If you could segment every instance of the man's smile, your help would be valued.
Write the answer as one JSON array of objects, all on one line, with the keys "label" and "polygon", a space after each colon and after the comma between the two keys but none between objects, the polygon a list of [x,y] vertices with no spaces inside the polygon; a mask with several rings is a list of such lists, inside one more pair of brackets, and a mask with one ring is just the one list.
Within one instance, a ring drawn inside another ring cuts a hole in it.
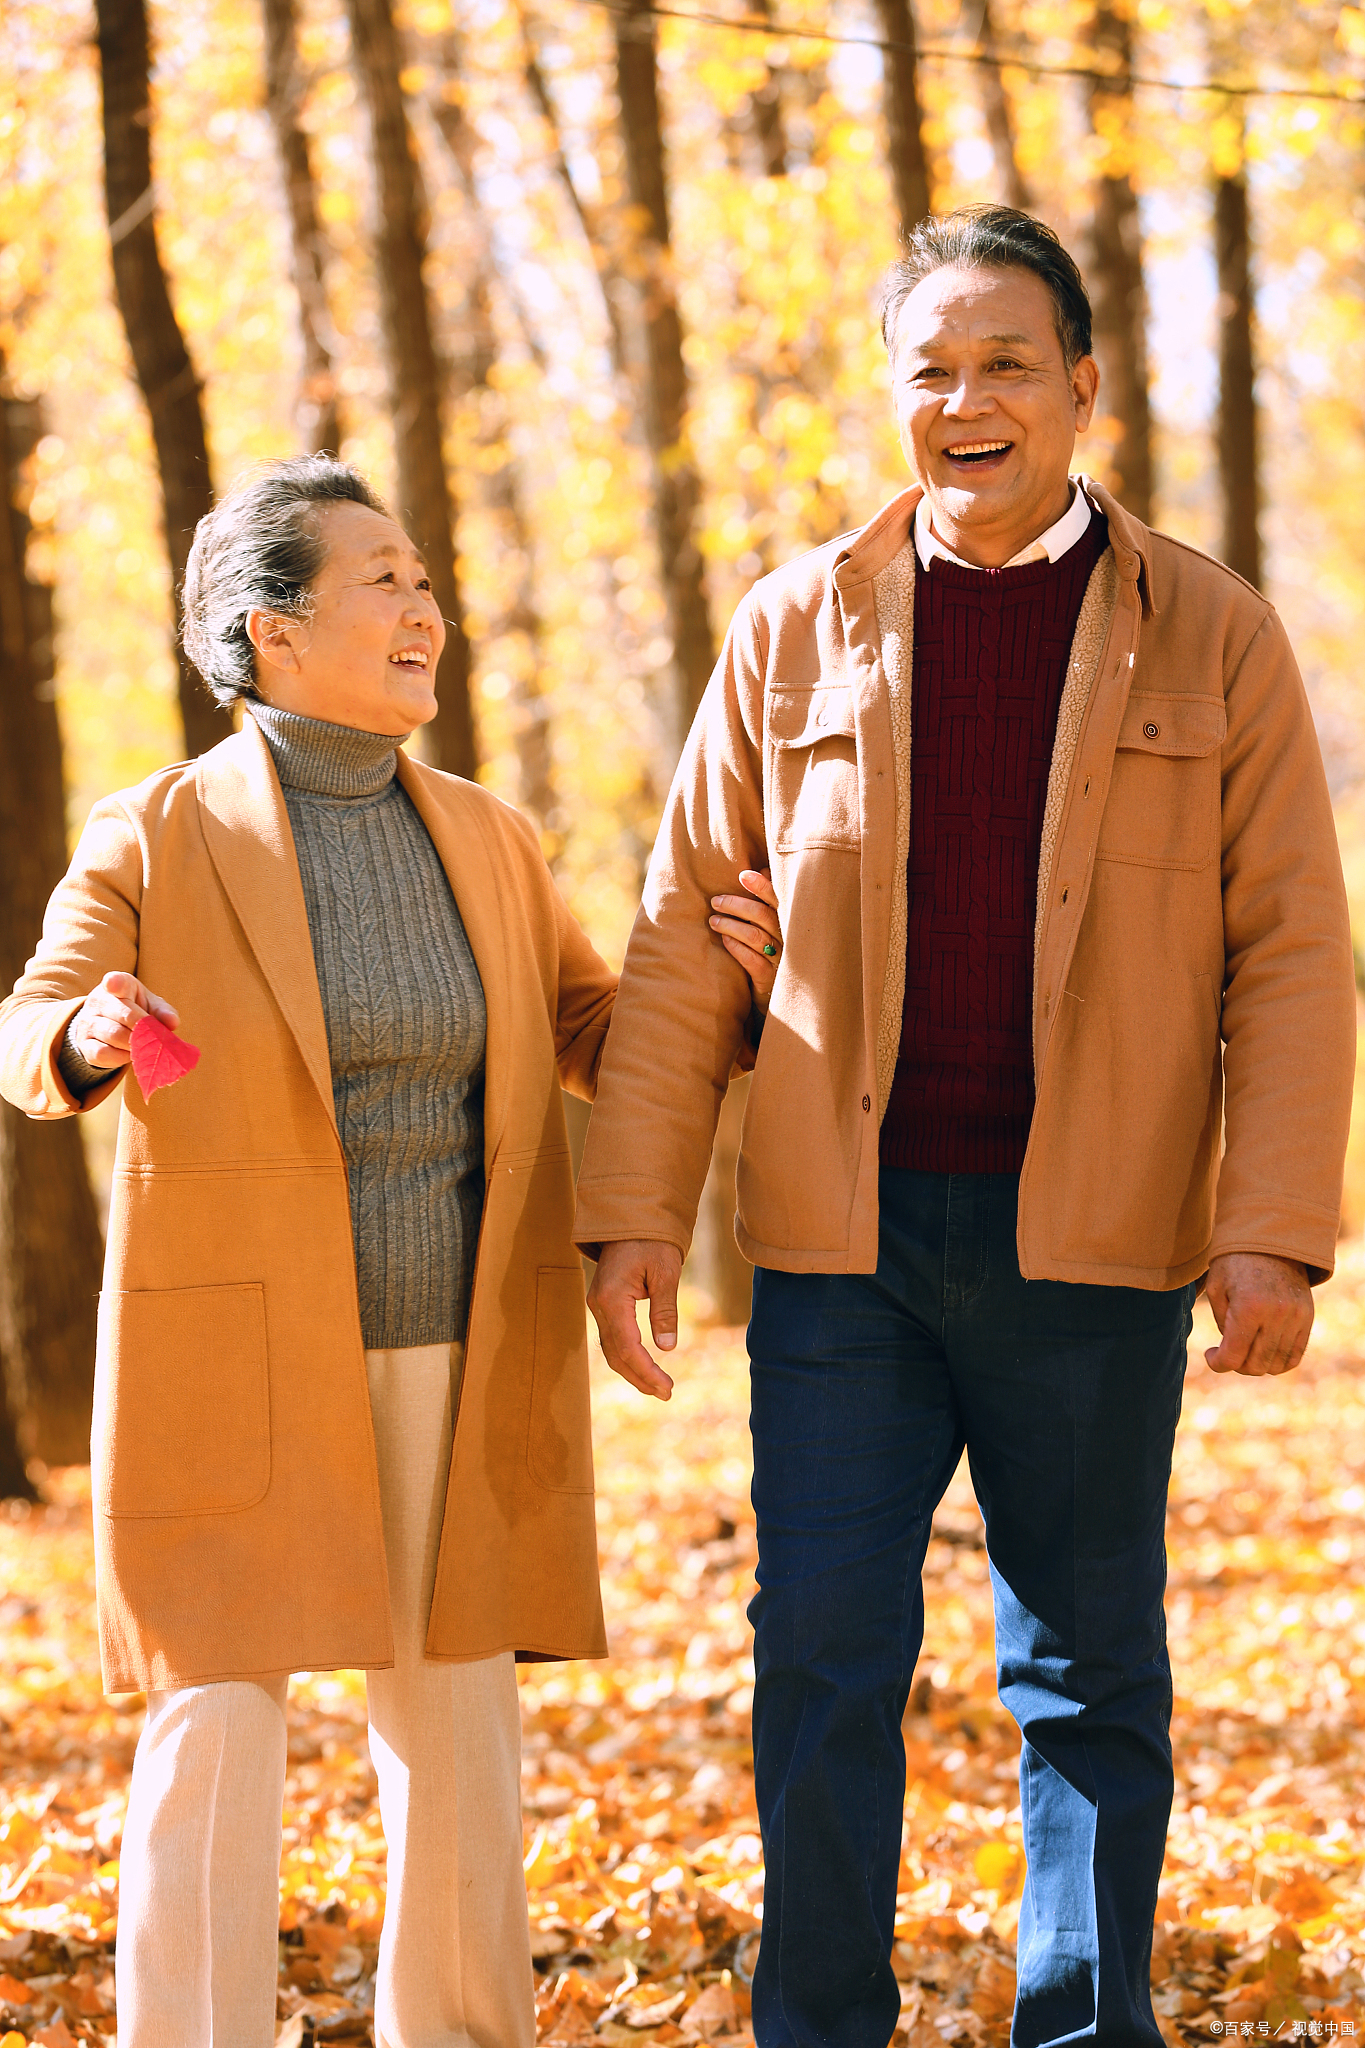
[{"label": "man's smile", "polygon": [[1008,440],[976,439],[953,443],[943,450],[944,457],[953,464],[977,470],[999,468],[1014,444]]}]

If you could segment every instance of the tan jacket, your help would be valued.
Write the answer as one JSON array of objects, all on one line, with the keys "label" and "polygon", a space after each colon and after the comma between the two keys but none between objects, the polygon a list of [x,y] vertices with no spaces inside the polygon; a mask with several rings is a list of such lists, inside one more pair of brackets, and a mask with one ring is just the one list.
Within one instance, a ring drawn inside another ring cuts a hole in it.
[{"label": "tan jacket", "polygon": [[[97,806],[49,909],[40,948],[0,1014],[0,1091],[30,1115],[61,1117],[76,1109],[54,1066],[54,1051],[79,1002],[107,970],[130,970],[178,1006],[183,1036],[202,1049],[197,1070],[147,1103],[129,1078],[120,1117],[100,1321],[93,1458],[98,1593],[105,1686],[122,1691],[265,1671],[387,1665],[393,1657],[375,1458],[360,1327],[345,1162],[336,1130],[325,1028],[292,835],[269,749],[250,719],[238,736]],[[488,1012],[485,1112],[487,1186],[428,1646],[431,1657],[469,1660],[507,1648],[562,1657],[605,1653],[597,1574],[584,1299],[579,1258],[571,1245],[572,1181],[559,1084],[591,1096],[611,1007],[614,979],[565,908],[527,823],[478,787],[400,757],[398,775],[428,828],[450,880],[482,978]]]},{"label": "tan jacket", "polygon": [[[1328,794],[1307,700],[1279,618],[1262,597],[1227,569],[1137,522],[1094,486],[1112,538],[1088,585],[1066,674],[1045,807],[1037,901],[1033,1034],[1037,1103],[1019,1191],[1018,1252],[1025,1277],[1168,1289],[1203,1274],[1215,1253],[1256,1250],[1303,1261],[1320,1278],[1332,1269],[1354,1066],[1355,1010],[1347,910]],[[705,898],[727,887],[737,864],[772,867],[785,942],[747,1106],[738,1173],[738,1243],[757,1265],[791,1271],[872,1272],[878,1252],[878,1139],[896,1062],[904,994],[915,558],[910,532],[918,489],[888,505],[859,535],[815,551],[758,583],[739,609],[675,777],[627,958],[580,1177],[575,1239],[589,1249],[627,1237],[689,1244],[715,1116],[748,1006],[747,981],[705,926]]]}]

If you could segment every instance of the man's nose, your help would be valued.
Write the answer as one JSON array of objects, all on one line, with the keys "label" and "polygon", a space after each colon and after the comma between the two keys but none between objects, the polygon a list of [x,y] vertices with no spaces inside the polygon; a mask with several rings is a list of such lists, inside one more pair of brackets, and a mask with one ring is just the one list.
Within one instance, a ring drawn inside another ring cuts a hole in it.
[{"label": "man's nose", "polygon": [[958,379],[953,388],[945,397],[943,410],[954,416],[970,415],[983,410],[989,402],[985,393],[974,378],[963,376]]}]

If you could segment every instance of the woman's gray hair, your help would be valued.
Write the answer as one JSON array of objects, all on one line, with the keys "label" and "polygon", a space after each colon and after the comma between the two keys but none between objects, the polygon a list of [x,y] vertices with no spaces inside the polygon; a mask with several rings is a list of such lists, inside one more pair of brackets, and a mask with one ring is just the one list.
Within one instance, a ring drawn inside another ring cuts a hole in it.
[{"label": "woman's gray hair", "polygon": [[359,471],[329,455],[311,455],[276,462],[258,471],[223,498],[197,525],[184,577],[182,639],[187,653],[219,704],[255,695],[255,652],[246,629],[247,614],[256,609],[303,621],[311,615],[311,588],[325,563],[327,553],[317,516],[319,510],[337,502],[353,502],[387,516],[387,507]]}]

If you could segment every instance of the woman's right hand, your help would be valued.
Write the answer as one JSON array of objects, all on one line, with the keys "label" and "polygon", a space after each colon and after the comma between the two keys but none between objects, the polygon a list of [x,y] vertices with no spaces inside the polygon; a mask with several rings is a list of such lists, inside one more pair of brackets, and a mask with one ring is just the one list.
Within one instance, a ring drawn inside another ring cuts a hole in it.
[{"label": "woman's right hand", "polygon": [[777,896],[768,870],[742,870],[739,877],[744,896],[721,895],[711,898],[710,927],[719,935],[727,951],[743,966],[749,977],[756,1007],[765,1018],[773,991],[783,942]]},{"label": "woman's right hand", "polygon": [[172,1030],[178,1026],[178,1012],[128,972],[114,971],[106,974],[85,1000],[67,1030],[75,1051],[91,1066],[111,1071],[129,1063],[131,1032],[142,1016],[152,1015]]}]

